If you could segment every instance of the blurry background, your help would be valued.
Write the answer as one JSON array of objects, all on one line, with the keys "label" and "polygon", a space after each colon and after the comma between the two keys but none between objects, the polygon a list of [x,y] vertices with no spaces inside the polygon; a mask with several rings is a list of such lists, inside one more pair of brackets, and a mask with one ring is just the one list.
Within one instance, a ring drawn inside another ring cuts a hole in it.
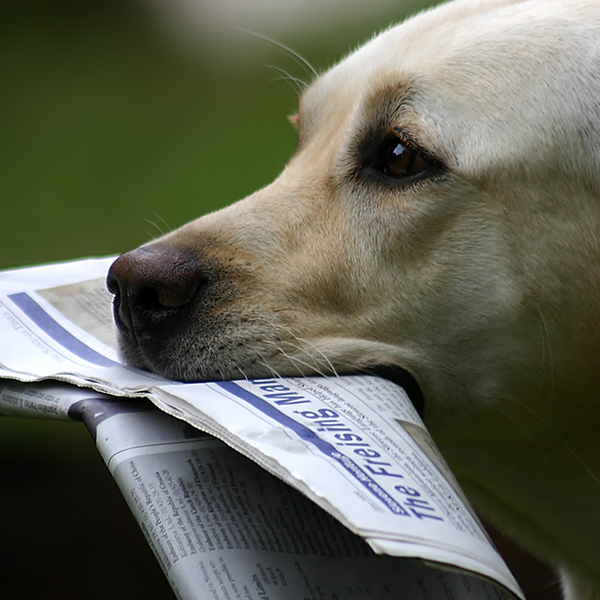
[{"label": "blurry background", "polygon": [[[285,117],[295,111],[297,92],[282,76],[280,69],[308,82],[311,74],[290,54],[247,30],[294,48],[321,72],[380,29],[433,2],[419,0],[100,0],[24,0],[0,4],[0,204],[2,211],[0,242],[0,268],[121,253],[183,223],[244,196],[275,178],[295,148],[295,134]],[[84,427],[76,424],[0,419],[0,597],[10,599],[50,598],[172,599],[172,594]],[[536,584],[538,592],[530,598],[552,597],[556,587]],[[529,563],[522,570],[534,573]]]}]

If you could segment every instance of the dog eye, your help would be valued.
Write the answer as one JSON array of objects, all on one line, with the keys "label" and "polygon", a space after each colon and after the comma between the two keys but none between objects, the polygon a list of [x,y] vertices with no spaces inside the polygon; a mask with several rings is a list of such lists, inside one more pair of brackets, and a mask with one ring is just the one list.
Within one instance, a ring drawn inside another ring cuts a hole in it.
[{"label": "dog eye", "polygon": [[443,170],[442,163],[429,156],[427,152],[420,150],[416,144],[394,130],[384,137],[374,141],[367,147],[363,161],[361,171],[366,174],[377,178],[388,184],[408,184]]},{"label": "dog eye", "polygon": [[420,174],[428,169],[432,166],[430,162],[426,160],[415,150],[406,144],[398,140],[395,140],[387,144],[381,165],[383,173],[389,177],[396,178],[403,178]]}]

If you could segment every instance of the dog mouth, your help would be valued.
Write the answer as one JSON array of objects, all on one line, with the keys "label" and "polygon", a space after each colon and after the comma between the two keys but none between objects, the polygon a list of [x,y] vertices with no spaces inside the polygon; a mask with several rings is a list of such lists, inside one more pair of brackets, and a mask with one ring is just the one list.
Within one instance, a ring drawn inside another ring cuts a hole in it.
[{"label": "dog mouth", "polygon": [[[407,393],[419,414],[423,414],[424,402],[420,387],[411,372],[391,362],[381,362],[382,355],[369,357],[369,350],[356,352],[354,346],[360,345],[361,339],[349,343],[349,353],[332,359],[333,352],[322,345],[293,336],[289,340],[290,330],[288,324],[277,324],[270,308],[234,309],[240,294],[222,273],[217,277],[207,268],[200,269],[196,257],[180,250],[157,250],[142,247],[120,256],[112,265],[107,278],[107,287],[114,296],[113,304],[114,318],[118,330],[121,354],[127,364],[174,380],[192,382],[280,376],[328,376],[366,374],[379,376],[400,385]],[[339,349],[341,339],[334,345]]]}]

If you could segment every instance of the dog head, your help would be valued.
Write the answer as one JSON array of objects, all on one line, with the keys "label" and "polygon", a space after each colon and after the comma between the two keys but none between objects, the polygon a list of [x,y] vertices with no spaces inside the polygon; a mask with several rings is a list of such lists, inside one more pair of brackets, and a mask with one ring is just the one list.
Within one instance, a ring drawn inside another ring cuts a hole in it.
[{"label": "dog head", "polygon": [[598,384],[595,358],[600,352],[599,276],[600,190],[600,11],[595,2],[540,0],[458,0],[416,17],[379,35],[318,79],[303,94],[297,115],[298,149],[274,183],[224,210],[203,217],[120,257],[112,267],[107,282],[115,297],[115,311],[124,358],[134,365],[174,379],[188,381],[303,374],[365,372],[383,365],[410,372],[423,392],[429,417],[462,415],[469,406],[527,394],[555,393]]}]

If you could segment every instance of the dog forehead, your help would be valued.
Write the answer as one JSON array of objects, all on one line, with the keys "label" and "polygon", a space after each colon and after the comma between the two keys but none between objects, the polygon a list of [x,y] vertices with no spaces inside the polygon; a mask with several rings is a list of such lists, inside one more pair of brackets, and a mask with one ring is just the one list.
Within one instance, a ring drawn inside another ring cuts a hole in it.
[{"label": "dog forehead", "polygon": [[[362,124],[377,97],[392,90],[400,97],[403,90],[410,90],[414,111],[453,144],[462,139],[469,147],[469,156],[479,156],[480,165],[486,163],[486,152],[493,153],[492,161],[512,148],[511,128],[529,127],[531,144],[540,137],[542,144],[555,145],[561,132],[589,114],[597,96],[597,77],[589,75],[597,71],[600,54],[600,3],[583,0],[487,0],[479,1],[457,0],[421,14],[380,34],[319,78],[305,93],[301,101],[300,115],[305,135],[329,141],[341,132]],[[478,139],[498,139],[497,147],[479,147]],[[528,145],[520,143],[524,153]]]},{"label": "dog forehead", "polygon": [[479,68],[488,70],[488,79],[494,79],[493,67],[513,68],[523,62],[530,78],[536,76],[530,69],[531,62],[541,61],[569,46],[567,38],[571,32],[565,30],[565,26],[600,20],[600,5],[596,2],[569,0],[490,0],[484,1],[456,0],[440,7],[420,14],[379,34],[319,78],[305,93],[302,102],[307,112],[317,108],[337,113],[344,104],[356,104],[361,93],[408,78],[426,78],[429,72],[440,84],[445,79],[452,79],[464,73],[471,74]]}]

